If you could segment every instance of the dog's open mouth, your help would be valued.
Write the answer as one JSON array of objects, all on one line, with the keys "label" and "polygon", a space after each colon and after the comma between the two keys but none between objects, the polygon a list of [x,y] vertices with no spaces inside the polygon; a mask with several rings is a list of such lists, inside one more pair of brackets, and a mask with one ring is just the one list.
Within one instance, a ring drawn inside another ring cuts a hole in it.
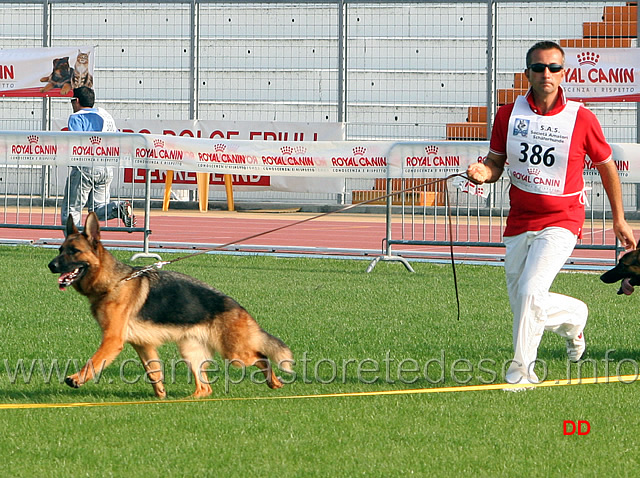
[{"label": "dog's open mouth", "polygon": [[59,276],[58,281],[59,289],[64,291],[69,286],[81,278],[84,274],[86,270],[85,266],[80,266],[71,271],[63,273]]}]

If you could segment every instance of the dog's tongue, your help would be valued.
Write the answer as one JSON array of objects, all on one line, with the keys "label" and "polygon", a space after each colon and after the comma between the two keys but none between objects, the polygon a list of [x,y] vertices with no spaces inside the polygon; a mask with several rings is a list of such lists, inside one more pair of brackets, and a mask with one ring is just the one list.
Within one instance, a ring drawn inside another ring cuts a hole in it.
[{"label": "dog's tongue", "polygon": [[68,284],[67,283],[65,276],[69,275],[67,274],[63,274],[58,278],[59,290],[64,291],[65,291]]},{"label": "dog's tongue", "polygon": [[61,274],[58,279],[59,288],[61,291],[65,291],[67,286],[71,284],[77,276],[80,270],[81,269],[75,269],[74,271]]}]

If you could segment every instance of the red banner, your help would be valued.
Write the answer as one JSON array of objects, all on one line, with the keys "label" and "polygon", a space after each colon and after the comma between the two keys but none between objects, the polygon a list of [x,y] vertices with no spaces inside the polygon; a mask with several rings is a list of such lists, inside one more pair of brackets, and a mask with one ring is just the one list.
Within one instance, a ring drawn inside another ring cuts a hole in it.
[{"label": "red banner", "polygon": [[[269,176],[247,175],[232,175],[233,185],[240,186],[270,186]],[[181,171],[173,171],[173,185],[197,185],[197,177],[195,172]],[[124,179],[125,183],[144,183],[146,179],[146,169],[136,169],[126,168],[124,174]],[[151,170],[151,183],[156,184],[164,184],[166,177],[166,171],[156,170]],[[224,174],[210,174],[209,185],[224,186]]]}]

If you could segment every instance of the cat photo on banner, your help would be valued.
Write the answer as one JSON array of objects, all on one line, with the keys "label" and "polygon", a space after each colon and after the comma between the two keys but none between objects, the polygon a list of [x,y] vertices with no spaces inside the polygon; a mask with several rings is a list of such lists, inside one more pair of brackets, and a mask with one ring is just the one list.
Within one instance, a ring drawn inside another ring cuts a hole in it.
[{"label": "cat photo on banner", "polygon": [[83,86],[90,88],[93,88],[93,77],[89,69],[89,52],[83,52],[79,50],[76,60],[71,80],[71,84],[72,88],[77,88]]}]

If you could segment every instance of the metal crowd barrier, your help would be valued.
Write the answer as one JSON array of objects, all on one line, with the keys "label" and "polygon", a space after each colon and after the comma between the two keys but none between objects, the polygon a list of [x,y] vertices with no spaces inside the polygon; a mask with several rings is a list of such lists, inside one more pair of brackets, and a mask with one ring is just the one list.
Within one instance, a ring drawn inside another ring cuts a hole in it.
[{"label": "metal crowd barrier", "polygon": [[[62,230],[66,230],[66,222],[61,215],[64,198],[64,187],[68,184],[70,167],[59,166],[10,165],[6,164],[0,166],[0,229]],[[130,187],[124,187],[120,184],[125,178],[125,168],[114,168],[114,191],[127,190],[127,196],[119,194],[110,200],[127,201],[132,205],[134,215],[140,216],[140,211],[144,212],[142,224],[135,227],[123,227],[119,218],[106,221],[106,217],[101,217],[100,221],[105,221],[105,226],[100,228],[104,231],[116,231],[132,233],[142,233],[142,252],[134,255],[132,260],[142,257],[160,258],[157,254],[149,253],[149,237],[152,233],[150,226],[151,178],[147,173],[143,191],[138,191],[133,180]],[[88,210],[85,206],[83,214]]]},{"label": "metal crowd barrier", "polygon": [[[401,255],[407,251],[395,252],[394,246],[434,246],[442,250],[430,254],[434,260],[449,261],[451,243],[456,248],[466,247],[476,249],[504,248],[503,233],[508,213],[508,197],[509,179],[503,178],[492,186],[488,199],[466,194],[455,188],[439,182],[415,190],[423,194],[397,195],[396,203],[390,196],[386,200],[386,229],[382,255],[372,260],[366,272],[371,272],[379,261],[393,261],[402,263],[409,271],[414,272],[408,259]],[[618,255],[622,250],[608,222],[606,213],[609,209],[607,196],[599,182],[587,182],[586,187],[586,216],[582,237],[576,246],[577,250],[611,251],[610,257],[572,257],[564,268],[599,269],[615,265]],[[502,262],[502,254],[493,255],[481,252],[467,254],[458,252],[455,257],[473,259],[483,263],[490,261]],[[406,187],[407,183],[394,187],[393,182],[398,180],[386,179],[386,194],[392,194],[394,190]],[[632,191],[622,196],[628,203],[635,195]],[[635,189],[636,184],[623,184],[623,191]]]},{"label": "metal crowd barrier", "polygon": [[[425,253],[423,249],[416,257],[448,260],[448,247],[452,241],[457,250],[466,247],[480,252],[455,254],[459,257],[472,257],[480,262],[501,262],[501,253],[489,254],[485,251],[503,247],[502,234],[508,212],[508,180],[504,179],[493,185],[488,199],[463,193],[450,184],[446,190],[443,183],[416,178],[410,181],[420,181],[432,184],[416,189],[414,193],[388,197],[385,202],[386,228],[381,255],[369,265],[368,272],[380,261],[399,261],[412,271],[404,250],[396,252],[399,247],[431,246],[440,250]],[[23,166],[1,165],[0,170],[0,228],[21,229],[64,230],[65,226],[60,214],[64,188],[68,175],[66,166]],[[610,258],[588,258],[589,263],[614,264],[619,247],[606,218],[608,202],[600,183],[589,183],[587,214],[583,235],[576,248],[597,251],[612,251]],[[135,181],[126,181],[126,169],[117,166],[112,190],[120,191],[113,199],[130,201],[138,216],[143,209],[144,222],[137,227],[122,227],[118,219],[116,228],[110,220],[102,230],[142,233],[142,252],[132,257],[160,257],[149,252],[151,193],[151,177],[147,175],[143,186]],[[385,189],[359,192],[385,195],[407,185],[400,179],[376,179],[376,187]],[[625,195],[627,203],[631,203],[635,197],[635,193]],[[636,184],[623,184],[626,189],[635,188]],[[353,191],[354,202],[358,194]],[[451,219],[451,234],[448,224]]]}]

